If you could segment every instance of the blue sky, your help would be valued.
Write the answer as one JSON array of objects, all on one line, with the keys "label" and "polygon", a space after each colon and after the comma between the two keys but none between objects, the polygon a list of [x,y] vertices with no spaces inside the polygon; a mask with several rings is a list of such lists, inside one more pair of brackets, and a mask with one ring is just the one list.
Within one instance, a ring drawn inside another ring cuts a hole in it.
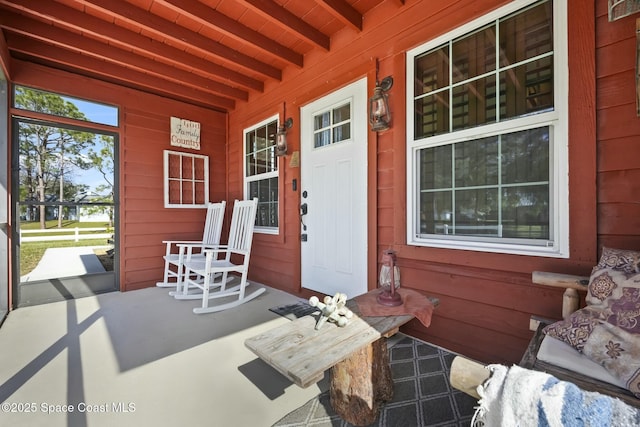
[{"label": "blue sky", "polygon": [[[117,107],[100,104],[75,98],[63,97],[66,101],[71,102],[76,105],[81,112],[86,116],[89,121],[114,126],[118,126],[118,111]],[[90,186],[91,191],[95,191],[97,186],[107,184],[100,172],[93,170],[86,171],[80,170],[76,170],[76,178],[80,178],[81,182]],[[100,147],[96,146],[94,150],[99,151]]]},{"label": "blue sky", "polygon": [[78,108],[90,121],[113,126],[118,126],[118,112],[117,107],[110,106],[82,100],[76,98],[62,97],[66,100],[75,104]]}]

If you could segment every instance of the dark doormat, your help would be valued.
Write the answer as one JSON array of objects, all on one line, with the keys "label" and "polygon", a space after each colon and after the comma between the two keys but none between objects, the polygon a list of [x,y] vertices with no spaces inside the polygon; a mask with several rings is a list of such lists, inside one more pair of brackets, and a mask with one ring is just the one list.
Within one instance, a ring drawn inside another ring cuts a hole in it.
[{"label": "dark doormat", "polygon": [[[477,400],[450,386],[449,379],[450,367],[455,355],[440,348],[409,337],[404,337],[390,349],[390,359],[394,383],[394,398],[382,408],[379,419],[370,426],[385,427],[422,427],[433,426],[448,427],[469,426],[475,412]],[[300,427],[304,426],[327,427],[348,427],[353,426],[334,413],[329,401],[329,392],[326,391],[290,413],[277,422],[273,427]]]},{"label": "dark doormat", "polygon": [[296,318],[300,318],[313,313],[319,310],[315,307],[311,306],[308,302],[302,301],[297,303],[284,305],[276,307],[270,308],[269,310],[290,320],[295,320]]}]

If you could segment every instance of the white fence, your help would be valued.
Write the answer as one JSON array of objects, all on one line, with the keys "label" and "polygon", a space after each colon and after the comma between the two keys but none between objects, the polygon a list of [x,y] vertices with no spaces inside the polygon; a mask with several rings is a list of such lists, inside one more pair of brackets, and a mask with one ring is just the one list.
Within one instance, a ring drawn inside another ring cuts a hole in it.
[{"label": "white fence", "polygon": [[[108,228],[77,228],[68,229],[26,230],[20,230],[20,242],[51,241],[73,240],[76,242],[83,239],[107,239],[112,237],[113,233],[95,233],[101,231],[106,232]],[[24,234],[36,234],[41,234],[55,234],[57,235],[45,236],[37,236],[25,237]]]}]

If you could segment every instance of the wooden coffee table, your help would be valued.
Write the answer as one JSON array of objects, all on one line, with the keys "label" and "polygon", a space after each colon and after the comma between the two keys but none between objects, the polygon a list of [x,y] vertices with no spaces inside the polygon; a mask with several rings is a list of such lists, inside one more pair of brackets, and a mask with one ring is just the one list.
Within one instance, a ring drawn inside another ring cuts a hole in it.
[{"label": "wooden coffee table", "polygon": [[[355,314],[346,327],[340,327],[328,322],[318,330],[315,329],[317,316],[305,316],[287,323],[246,340],[245,345],[259,357],[298,386],[305,388],[321,380],[326,370],[331,369],[330,395],[332,408],[345,420],[354,425],[369,425],[377,419],[381,405],[393,398],[393,382],[389,361],[386,339],[399,331],[399,327],[413,319],[414,315],[406,315],[371,317],[361,317],[355,301],[351,300],[346,304]],[[437,304],[437,299],[430,299],[431,303]]]}]

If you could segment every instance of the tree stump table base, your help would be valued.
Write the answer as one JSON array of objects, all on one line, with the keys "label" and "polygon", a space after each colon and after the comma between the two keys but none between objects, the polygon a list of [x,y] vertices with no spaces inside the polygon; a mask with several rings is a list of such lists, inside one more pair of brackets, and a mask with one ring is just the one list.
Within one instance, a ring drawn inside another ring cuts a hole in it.
[{"label": "tree stump table base", "polygon": [[342,419],[356,426],[363,426],[371,424],[377,420],[381,408],[385,402],[390,401],[393,397],[393,380],[389,360],[389,355],[386,338],[383,337],[355,352],[348,358],[338,363],[331,369],[330,388],[330,398],[331,406]]}]

